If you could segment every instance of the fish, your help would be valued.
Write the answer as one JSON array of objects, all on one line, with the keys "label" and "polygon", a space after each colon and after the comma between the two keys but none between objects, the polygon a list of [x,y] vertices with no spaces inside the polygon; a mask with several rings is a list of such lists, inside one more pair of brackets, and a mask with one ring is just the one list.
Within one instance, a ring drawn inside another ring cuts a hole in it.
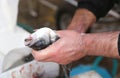
[{"label": "fish", "polygon": [[28,36],[24,41],[25,41],[25,45],[35,50],[41,50],[47,47],[56,41],[60,38],[55,32],[55,31],[52,30],[52,29],[45,27],[38,29],[33,33],[30,35],[29,34],[29,38]]}]

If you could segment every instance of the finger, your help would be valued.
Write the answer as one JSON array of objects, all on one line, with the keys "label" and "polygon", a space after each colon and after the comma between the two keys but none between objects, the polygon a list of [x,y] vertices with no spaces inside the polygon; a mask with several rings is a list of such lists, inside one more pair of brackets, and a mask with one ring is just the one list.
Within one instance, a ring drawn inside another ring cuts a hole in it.
[{"label": "finger", "polygon": [[33,50],[32,53],[35,59],[39,61],[43,61],[48,59],[49,58],[54,57],[54,52],[56,51],[54,46],[56,45],[51,44],[53,45],[51,45],[44,49],[39,51]]},{"label": "finger", "polygon": [[45,52],[37,51],[33,50],[32,52],[32,56],[33,55],[35,60],[40,61],[44,61],[49,58],[49,54],[48,54]]},{"label": "finger", "polygon": [[[44,56],[40,54],[41,56],[41,57],[37,54],[36,54],[34,50],[32,53],[33,57],[34,55],[35,60],[42,62],[56,62],[53,57],[47,55],[46,57],[42,57]],[[37,52],[38,54],[38,51]],[[38,56],[37,57],[37,55],[38,55]]]}]

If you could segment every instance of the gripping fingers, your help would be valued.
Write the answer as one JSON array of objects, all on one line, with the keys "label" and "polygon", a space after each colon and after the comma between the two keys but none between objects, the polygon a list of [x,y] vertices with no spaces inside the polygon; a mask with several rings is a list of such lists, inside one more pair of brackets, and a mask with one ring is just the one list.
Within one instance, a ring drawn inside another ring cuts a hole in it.
[{"label": "gripping fingers", "polygon": [[39,52],[34,50],[32,52],[33,57],[34,55],[35,60],[40,61],[50,61],[48,60],[51,56],[51,54],[47,52],[43,52],[40,50]]}]

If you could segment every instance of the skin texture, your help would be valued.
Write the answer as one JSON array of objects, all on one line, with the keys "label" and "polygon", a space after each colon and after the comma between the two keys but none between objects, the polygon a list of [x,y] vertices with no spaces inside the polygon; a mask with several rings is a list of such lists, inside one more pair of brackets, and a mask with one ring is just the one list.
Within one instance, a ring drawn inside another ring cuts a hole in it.
[{"label": "skin texture", "polygon": [[86,32],[87,29],[91,26],[92,26],[92,24],[96,22],[96,17],[92,14],[94,13],[92,13],[86,9],[80,9],[76,10],[76,11],[71,23],[70,24],[67,29],[72,30],[73,30],[77,31],[81,33],[82,32]]},{"label": "skin texture", "polygon": [[117,45],[118,41],[118,36],[120,32],[116,32],[118,31],[114,32],[108,32],[100,33],[90,34],[86,34],[85,39],[84,37],[85,42],[87,55],[94,56],[94,55],[97,56],[102,56],[116,58],[120,58],[119,54],[118,53],[118,49]]},{"label": "skin texture", "polygon": [[118,54],[117,44],[118,36],[119,32],[113,32],[103,33],[87,34],[83,33],[96,21],[96,17],[89,11],[85,9],[78,9],[75,14],[72,21],[67,30],[65,30],[57,31],[57,35],[61,38],[46,48],[42,50],[38,51],[33,50],[32,54],[36,60],[46,62],[50,61],[52,62],[56,62],[60,64],[67,64],[77,60],[83,57],[88,55],[91,56],[102,56],[116,58],[120,58]]},{"label": "skin texture", "polygon": [[56,42],[49,46],[45,49],[38,51],[40,52],[33,50],[33,51],[32,53],[36,60],[41,61],[51,61],[56,62],[60,64],[67,64],[71,62],[79,59],[85,56],[86,55],[83,51],[84,46],[82,42],[83,42],[83,39],[82,38],[83,34],[81,34],[75,31],[71,30],[66,30],[62,31],[58,31],[57,34],[59,35],[60,39],[56,41]]}]

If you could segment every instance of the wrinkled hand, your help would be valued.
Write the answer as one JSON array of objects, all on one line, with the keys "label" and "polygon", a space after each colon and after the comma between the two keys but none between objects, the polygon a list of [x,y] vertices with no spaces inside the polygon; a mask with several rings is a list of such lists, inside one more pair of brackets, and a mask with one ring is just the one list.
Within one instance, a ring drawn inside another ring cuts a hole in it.
[{"label": "wrinkled hand", "polygon": [[32,53],[35,59],[35,60],[39,61],[50,62],[56,62],[60,64],[67,64],[74,61],[79,59],[85,56],[86,54],[84,51],[84,47],[85,47],[83,39],[84,36],[83,33],[81,34],[75,31],[65,30],[61,30],[63,31],[57,31],[57,35],[61,38],[46,48],[42,50],[38,51],[33,50],[33,52]]}]

